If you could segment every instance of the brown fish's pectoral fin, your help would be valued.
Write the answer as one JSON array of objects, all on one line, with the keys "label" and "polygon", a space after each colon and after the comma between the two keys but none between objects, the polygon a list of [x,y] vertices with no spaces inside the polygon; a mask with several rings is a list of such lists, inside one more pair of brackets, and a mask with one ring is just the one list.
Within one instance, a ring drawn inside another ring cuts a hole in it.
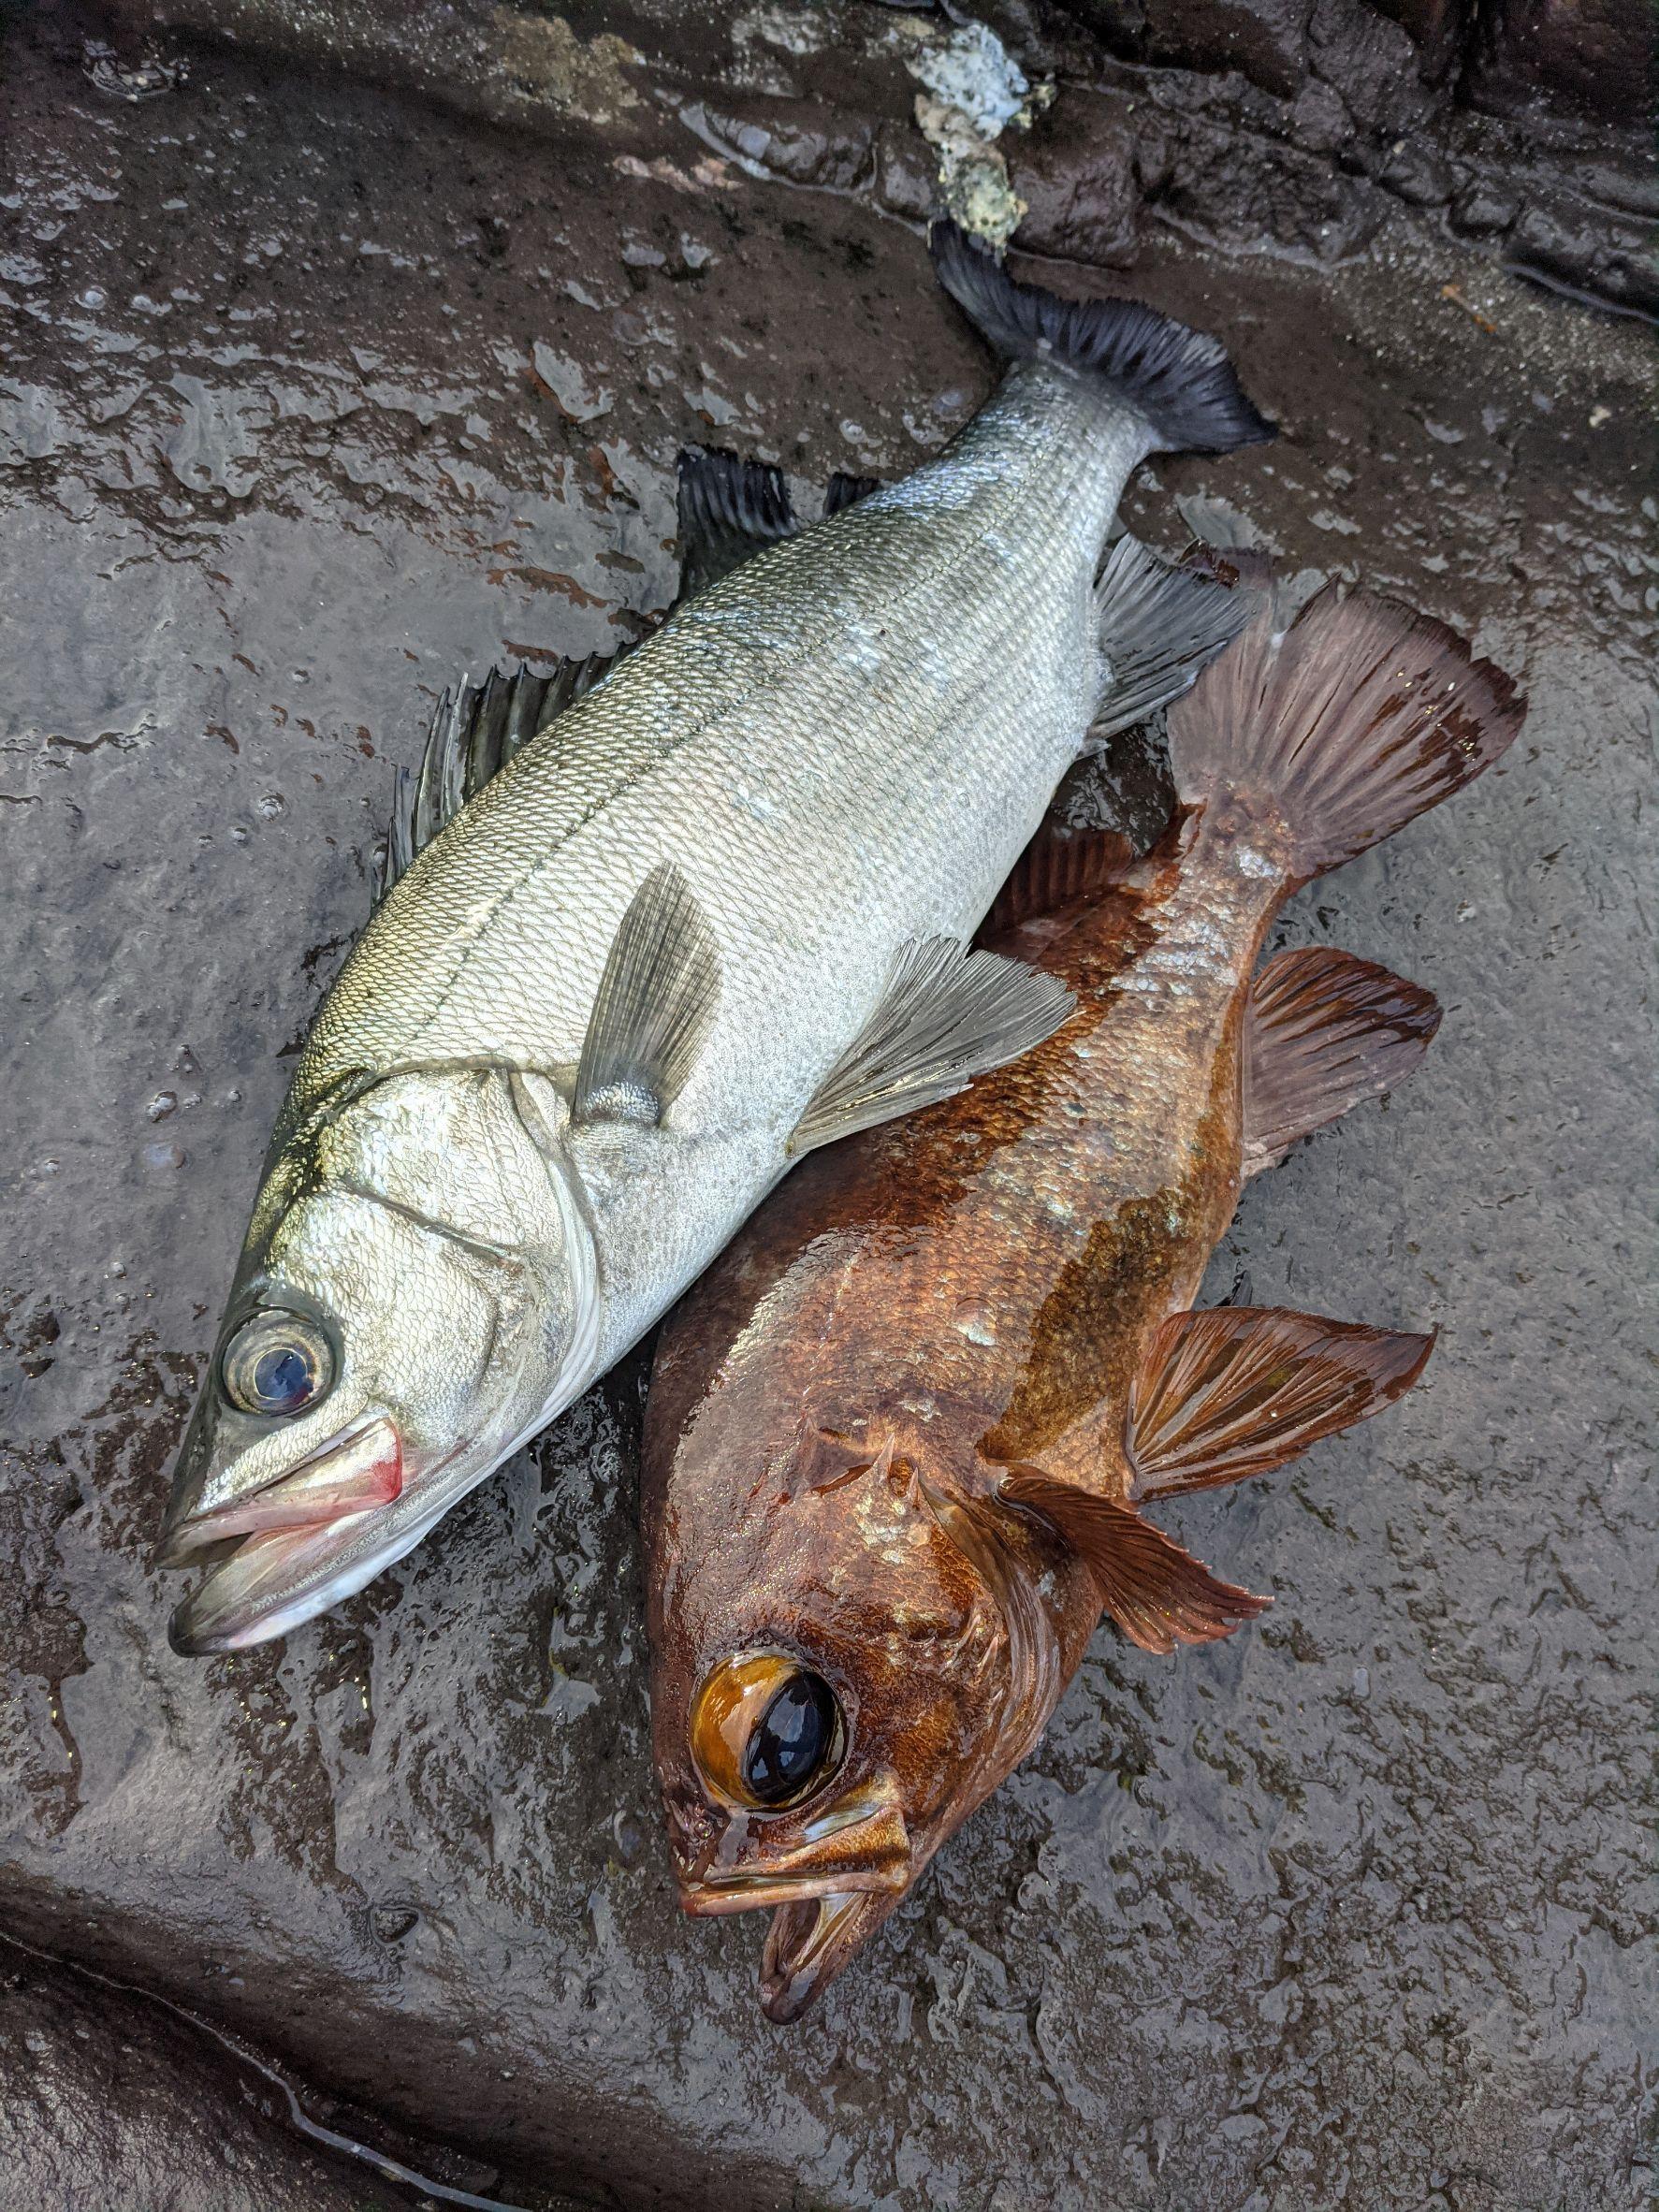
[{"label": "brown fish's pectoral fin", "polygon": [[1129,1641],[1151,1652],[1167,1656],[1179,1645],[1218,1640],[1267,1608],[1273,1600],[1223,1581],[1186,1550],[1130,1506],[1051,1477],[1033,1465],[1011,1468],[1000,1483],[1000,1495],[1007,1503],[1026,1508],[1047,1520],[1086,1564],[1105,1608]]},{"label": "brown fish's pectoral fin", "polygon": [[406,870],[415,856],[532,736],[601,681],[633,647],[624,645],[612,654],[560,660],[545,677],[521,664],[510,676],[492,666],[480,687],[461,677],[453,692],[445,691],[432,715],[419,770],[400,767],[396,773],[393,813],[375,894],[378,902]]},{"label": "brown fish's pectoral fin", "polygon": [[662,863],[647,876],[624,914],[604,966],[577,1069],[572,1111],[574,1123],[618,1119],[648,1126],[660,1122],[691,1070],[717,1010],[721,987],[720,964],[714,936],[685,877],[672,863]]},{"label": "brown fish's pectoral fin", "polygon": [[1416,1069],[1438,1027],[1442,1010],[1433,995],[1382,968],[1343,952],[1313,949],[1282,953],[1267,963],[1253,980],[1244,1032],[1242,1171],[1247,1176],[1277,1164],[1294,1143],[1334,1120],[1353,1106],[1384,1091]]},{"label": "brown fish's pectoral fin", "polygon": [[953,938],[907,939],[895,956],[881,997],[853,1041],[821,1084],[791,1136],[788,1149],[793,1156],[953,1096],[978,1076],[1019,1056],[1053,1035],[1072,1013],[1076,999],[1059,979],[990,952],[969,953]]},{"label": "brown fish's pectoral fin", "polygon": [[1136,1499],[1160,1498],[1232,1482],[1278,1468],[1316,1442],[1375,1414],[1412,1387],[1430,1354],[1434,1336],[1373,1329],[1277,1309],[1220,1307],[1171,1316],[1155,1335],[1131,1393],[1127,1439]]}]

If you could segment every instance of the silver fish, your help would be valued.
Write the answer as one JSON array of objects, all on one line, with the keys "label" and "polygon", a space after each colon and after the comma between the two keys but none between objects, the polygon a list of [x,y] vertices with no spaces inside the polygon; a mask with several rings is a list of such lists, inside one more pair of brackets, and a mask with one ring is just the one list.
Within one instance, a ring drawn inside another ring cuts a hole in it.
[{"label": "silver fish", "polygon": [[732,552],[764,548],[702,590],[491,774],[455,745],[428,761],[407,860],[321,1007],[277,1126],[218,1343],[177,1467],[161,1557],[210,1561],[207,1579],[173,1617],[176,1649],[229,1650],[281,1634],[368,1582],[632,1346],[702,1270],[801,1151],[944,1096],[1053,1033],[1072,1002],[1055,979],[965,945],[1080,749],[1181,691],[1249,616],[1242,595],[1162,563],[1127,538],[1101,559],[1126,477],[1154,449],[1226,449],[1270,435],[1215,342],[1130,301],[1068,302],[1011,282],[993,257],[947,226],[933,240],[940,280],[1012,364],[992,400],[940,457],[805,529],[744,499],[742,476],[716,480],[703,504]]}]

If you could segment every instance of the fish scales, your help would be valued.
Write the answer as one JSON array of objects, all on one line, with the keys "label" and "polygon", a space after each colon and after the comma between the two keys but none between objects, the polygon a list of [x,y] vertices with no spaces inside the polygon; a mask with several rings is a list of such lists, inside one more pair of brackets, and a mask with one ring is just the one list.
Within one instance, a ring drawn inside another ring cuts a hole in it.
[{"label": "fish scales", "polygon": [[1221,1582],[1141,1513],[1142,1502],[1264,1471],[1398,1397],[1428,1357],[1429,1338],[1255,1309],[1189,1310],[1237,1200],[1256,1110],[1293,1137],[1315,1128],[1410,1068],[1439,1018],[1432,997],[1367,963],[1325,951],[1257,961],[1286,894],[1385,836],[1498,757],[1521,723],[1511,684],[1448,631],[1385,602],[1325,595],[1286,632],[1273,602],[1169,717],[1179,813],[1156,852],[1098,890],[1027,912],[994,942],[1068,982],[1076,1009],[1057,1033],[960,1096],[811,1160],[758,1212],[671,1318],[660,1340],[647,1419],[643,1482],[654,1741],[683,1902],[694,1914],[776,1908],[763,1965],[763,2001],[775,2018],[793,2019],[868,1937],[939,1847],[1036,1740],[1104,1608],[1148,1652],[1225,1636],[1268,1602]]},{"label": "fish scales", "polygon": [[[1269,434],[1213,342],[1127,302],[1063,303],[1014,285],[977,250],[946,236],[940,274],[1013,361],[996,394],[941,456],[709,582],[589,691],[560,683],[561,710],[468,800],[452,753],[422,771],[417,816],[387,893],[319,1009],[279,1122],[213,1359],[176,1468],[163,1557],[210,1564],[172,1623],[182,1652],[230,1649],[284,1632],[369,1581],[642,1335],[806,1147],[952,1090],[1054,1028],[1068,1002],[1052,979],[963,949],[1101,707],[1172,698],[1243,621],[1230,593],[1106,539],[1128,472],[1157,446],[1227,447]],[[762,519],[772,538],[787,514],[778,487]]]}]

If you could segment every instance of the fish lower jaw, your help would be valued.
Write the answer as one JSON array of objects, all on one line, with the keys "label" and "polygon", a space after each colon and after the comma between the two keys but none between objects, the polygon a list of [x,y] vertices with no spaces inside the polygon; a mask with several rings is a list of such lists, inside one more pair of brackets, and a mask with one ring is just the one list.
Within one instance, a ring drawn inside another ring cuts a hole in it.
[{"label": "fish lower jaw", "polygon": [[735,1875],[723,1881],[679,1879],[679,1900],[682,1912],[692,1917],[708,1917],[811,1902],[840,1894],[899,1894],[909,1885],[912,1870],[906,1864],[864,1870],[838,1868],[832,1873],[796,1875],[768,1878],[763,1871]]}]

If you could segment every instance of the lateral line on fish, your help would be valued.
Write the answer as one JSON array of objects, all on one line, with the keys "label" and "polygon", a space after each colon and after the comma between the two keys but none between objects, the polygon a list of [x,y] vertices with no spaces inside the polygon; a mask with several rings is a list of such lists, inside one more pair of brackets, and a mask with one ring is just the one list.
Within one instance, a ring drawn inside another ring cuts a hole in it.
[{"label": "lateral line on fish", "polygon": [[[779,654],[736,696],[677,726],[676,735],[645,764],[617,779],[602,796],[574,821],[546,851],[525,863],[493,898],[469,917],[469,937],[456,948],[456,964],[408,1043],[413,1051],[446,1013],[482,937],[556,863],[565,847],[625,795],[636,792],[667,768],[681,751],[719,721],[737,719],[762,692],[779,684],[805,661],[835,643],[837,626],[825,622],[790,654]],[[919,576],[887,606],[895,615],[935,595],[982,552],[984,543],[1019,507],[1019,479],[1006,476],[995,488],[997,503],[978,531],[937,567]],[[653,647],[673,633],[673,623],[703,620],[709,602],[721,589],[717,583],[633,652],[612,678],[609,690],[638,680]],[[1023,474],[1047,465],[1056,453],[1070,450],[1076,441],[1064,434],[1063,420],[1044,425],[1041,439],[1033,442]],[[531,754],[566,716],[560,715],[528,743],[506,766],[529,774],[539,765]],[[755,557],[755,560],[790,557],[818,525],[810,525]],[[484,800],[503,778],[488,782],[479,795]],[[386,1073],[405,1066],[401,1060],[389,1064]]]}]

